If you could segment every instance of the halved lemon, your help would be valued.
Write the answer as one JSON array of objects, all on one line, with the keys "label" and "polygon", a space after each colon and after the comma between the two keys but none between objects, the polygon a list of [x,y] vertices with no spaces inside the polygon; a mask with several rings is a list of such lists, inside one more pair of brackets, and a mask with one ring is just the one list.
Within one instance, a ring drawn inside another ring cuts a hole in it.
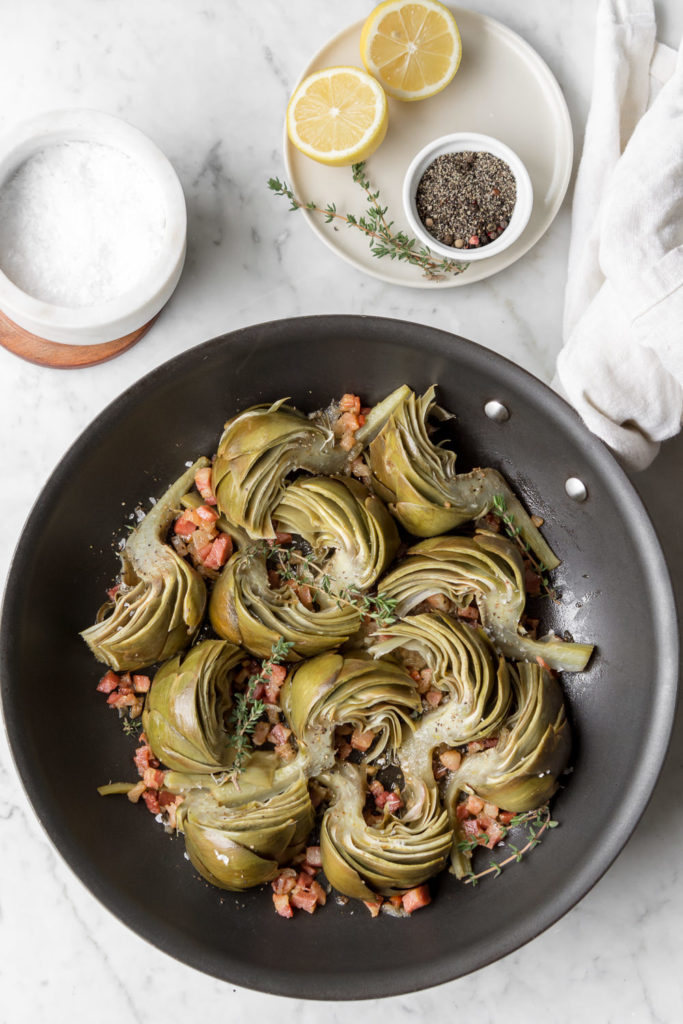
[{"label": "halved lemon", "polygon": [[335,166],[347,165],[363,161],[375,151],[385,137],[388,123],[388,107],[386,94],[375,78],[360,68],[339,66],[326,69],[312,74],[303,80],[290,99],[286,118],[288,135],[293,145],[303,153],[322,163]]},{"label": "halved lemon", "polygon": [[360,51],[364,65],[390,95],[405,101],[412,101],[427,98],[442,90],[453,78],[459,66],[462,51],[459,31],[454,17],[447,7],[435,0],[385,0],[369,15],[362,29]]}]

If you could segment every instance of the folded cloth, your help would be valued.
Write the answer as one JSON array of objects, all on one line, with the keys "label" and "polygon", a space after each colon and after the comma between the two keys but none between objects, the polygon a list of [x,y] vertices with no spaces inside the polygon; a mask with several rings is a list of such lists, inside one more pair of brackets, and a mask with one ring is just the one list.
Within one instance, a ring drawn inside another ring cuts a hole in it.
[{"label": "folded cloth", "polygon": [[[660,442],[678,432],[683,414],[683,43],[669,79],[658,90],[651,90],[650,67],[655,46],[655,22],[652,0],[601,0],[598,12],[593,95],[574,196],[563,331],[565,344],[558,359],[555,385],[569,399],[592,431],[602,438],[632,469],[644,469],[656,455]],[[658,69],[663,66],[660,46]]]}]

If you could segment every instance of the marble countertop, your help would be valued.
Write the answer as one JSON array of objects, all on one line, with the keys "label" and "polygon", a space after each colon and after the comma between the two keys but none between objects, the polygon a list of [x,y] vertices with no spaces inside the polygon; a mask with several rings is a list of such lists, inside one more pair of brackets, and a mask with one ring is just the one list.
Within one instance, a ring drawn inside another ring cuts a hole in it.
[{"label": "marble countertop", "polygon": [[[216,334],[254,322],[291,315],[336,312],[373,313],[434,325],[464,335],[509,357],[547,382],[559,348],[568,225],[568,203],[547,234],[525,258],[491,280],[438,293],[404,289],[382,283],[337,260],[264,186],[268,176],[282,173],[281,126],[286,99],[309,55],[348,21],[366,16],[369,0],[347,0],[343,6],[306,0],[285,4],[275,0],[124,0],[95,4],[82,0],[25,0],[2,19],[3,60],[0,69],[0,131],[37,112],[69,106],[93,107],[121,115],[149,134],[169,156],[180,176],[188,200],[189,242],[186,268],[178,289],[157,323],[139,344],[112,363],[81,371],[55,371],[28,365],[0,349],[0,431],[5,501],[0,539],[0,575],[4,578],[15,543],[33,499],[69,444],[106,403],[158,363]],[[100,1024],[259,1019],[272,1015],[284,1024],[312,1021],[351,1022],[360,1011],[376,1021],[444,1019],[461,1014],[482,1024],[501,1022],[673,1022],[683,1020],[683,893],[679,871],[683,826],[683,725],[680,714],[664,770],[649,807],[618,861],[579,905],[546,933],[508,957],[468,977],[426,992],[363,1004],[319,1004],[262,995],[200,975],[147,945],[97,903],[51,846],[27,802],[2,735],[0,746],[0,1023],[96,1021]],[[525,0],[471,0],[470,7],[501,19],[523,35],[549,63],[565,92],[579,149],[589,98],[596,0]],[[680,488],[681,440],[667,443],[653,467],[635,480],[660,533],[682,599],[683,549],[679,502],[672,501],[671,485]],[[659,39],[676,47],[683,32],[683,8],[678,0],[658,2]]]}]

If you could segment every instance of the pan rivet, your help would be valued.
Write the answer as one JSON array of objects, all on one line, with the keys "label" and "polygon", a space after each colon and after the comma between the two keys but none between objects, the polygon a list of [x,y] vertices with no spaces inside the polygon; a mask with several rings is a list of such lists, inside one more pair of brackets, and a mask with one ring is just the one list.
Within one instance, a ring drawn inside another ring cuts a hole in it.
[{"label": "pan rivet", "polygon": [[588,496],[588,492],[584,483],[579,479],[575,477],[569,477],[565,483],[565,491],[569,497],[578,502],[582,502],[586,500]]},{"label": "pan rivet", "polygon": [[486,416],[497,422],[504,422],[508,420],[510,416],[510,413],[506,406],[496,400],[490,400],[485,404],[484,409]]}]

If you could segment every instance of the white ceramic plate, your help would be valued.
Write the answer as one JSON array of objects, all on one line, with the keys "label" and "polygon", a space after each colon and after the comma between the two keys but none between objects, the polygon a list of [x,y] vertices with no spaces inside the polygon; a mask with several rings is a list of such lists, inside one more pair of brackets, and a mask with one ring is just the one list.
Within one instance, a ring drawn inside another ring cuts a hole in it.
[{"label": "white ceramic plate", "polygon": [[[366,163],[368,176],[394,221],[395,228],[409,232],[401,197],[404,174],[416,153],[434,137],[467,130],[492,135],[511,147],[526,165],[534,189],[534,204],[529,223],[519,239],[503,253],[470,265],[464,274],[434,282],[424,278],[416,267],[372,255],[364,235],[341,224],[325,224],[321,216],[302,211],[297,216],[306,217],[313,230],[336,253],[357,268],[389,283],[413,287],[437,288],[463,286],[486,278],[515,262],[545,233],[559,210],[569,182],[573,152],[571,125],[564,96],[549,68],[528,43],[504,25],[488,17],[457,7],[452,8],[462,36],[463,61],[452,83],[433,98],[408,104],[389,98],[389,128],[385,141]],[[298,198],[324,205],[333,201],[340,212],[364,213],[363,193],[352,179],[351,168],[329,168],[300,154],[285,137],[284,153],[287,178]],[[337,65],[361,65],[359,44],[362,22],[357,22],[329,41],[313,58],[300,77],[325,67]]]}]

